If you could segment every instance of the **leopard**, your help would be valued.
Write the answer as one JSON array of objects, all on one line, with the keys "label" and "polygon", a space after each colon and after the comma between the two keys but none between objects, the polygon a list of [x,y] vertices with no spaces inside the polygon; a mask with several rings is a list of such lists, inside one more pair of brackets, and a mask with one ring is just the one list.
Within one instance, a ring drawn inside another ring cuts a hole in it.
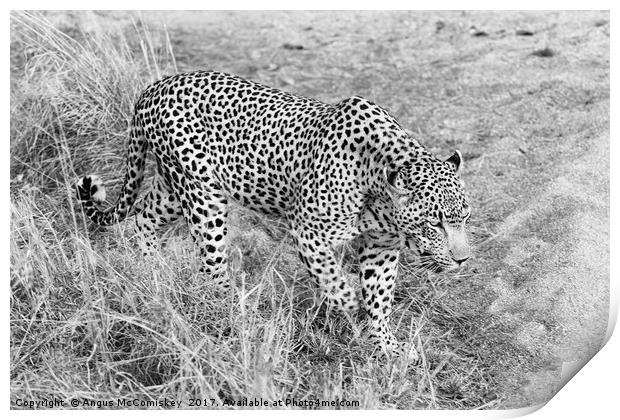
[{"label": "leopard", "polygon": [[[228,260],[227,220],[229,203],[284,220],[299,258],[316,284],[321,302],[329,311],[362,316],[366,339],[374,349],[388,355],[404,355],[417,360],[418,351],[397,340],[390,326],[400,254],[408,249],[425,269],[438,272],[456,270],[472,256],[467,227],[471,209],[462,178],[463,156],[457,149],[447,158],[438,158],[425,147],[384,108],[357,95],[333,104],[291,93],[218,71],[196,71],[168,76],[149,85],[137,99],[130,124],[125,176],[120,193],[113,206],[102,210],[106,197],[104,181],[96,175],[83,176],[76,184],[77,197],[86,216],[98,226],[111,226],[133,215],[145,255],[158,247],[158,230],[177,219],[184,218],[197,250],[201,275],[223,292],[232,288]],[[354,240],[357,244],[361,297],[337,260],[334,248]],[[149,151],[154,157],[156,169],[149,191],[138,199]]]}]

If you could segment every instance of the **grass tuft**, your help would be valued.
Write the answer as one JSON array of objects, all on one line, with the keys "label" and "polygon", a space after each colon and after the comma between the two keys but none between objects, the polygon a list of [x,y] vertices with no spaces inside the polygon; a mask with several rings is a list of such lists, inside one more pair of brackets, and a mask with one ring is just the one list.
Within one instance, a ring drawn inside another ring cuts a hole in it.
[{"label": "grass tuft", "polygon": [[[12,49],[24,51],[20,63],[12,69],[12,91],[11,100],[11,152],[12,158],[11,177],[22,176],[25,181],[47,191],[55,189],[67,182],[67,176],[73,178],[73,170],[81,173],[95,169],[104,175],[109,174],[119,177],[124,160],[124,147],[128,123],[131,117],[134,101],[147,83],[160,77],[165,57],[157,54],[153,46],[154,38],[145,30],[136,29],[140,49],[137,53],[123,33],[109,33],[102,28],[86,33],[79,28],[70,31],[74,37],[67,35],[40,14],[24,12],[12,13]],[[168,64],[166,68],[174,70],[173,64]],[[165,46],[165,51],[171,51],[171,47]]]}]

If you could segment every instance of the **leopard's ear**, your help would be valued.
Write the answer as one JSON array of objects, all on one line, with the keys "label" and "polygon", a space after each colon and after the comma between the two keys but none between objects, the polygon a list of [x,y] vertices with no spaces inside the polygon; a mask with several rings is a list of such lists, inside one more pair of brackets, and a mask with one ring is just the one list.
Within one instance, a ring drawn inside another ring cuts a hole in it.
[{"label": "leopard's ear", "polygon": [[395,184],[397,176],[398,176],[398,171],[388,170],[390,169],[386,168],[384,170],[384,176],[388,186],[390,186],[396,188]]},{"label": "leopard's ear", "polygon": [[462,171],[462,161],[463,161],[461,152],[457,150],[455,150],[455,152],[448,158],[444,161],[447,163],[452,167],[455,172],[455,173],[459,177]]},{"label": "leopard's ear", "polygon": [[400,188],[396,185],[399,174],[399,172],[384,167],[383,174],[384,179],[386,186],[386,190],[394,202],[398,202],[404,197],[410,193],[407,190]]}]

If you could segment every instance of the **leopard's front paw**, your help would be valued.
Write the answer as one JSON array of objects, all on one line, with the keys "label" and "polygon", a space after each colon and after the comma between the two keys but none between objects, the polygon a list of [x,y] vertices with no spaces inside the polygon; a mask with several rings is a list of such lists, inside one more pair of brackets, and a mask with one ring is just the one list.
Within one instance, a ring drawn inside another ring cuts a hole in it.
[{"label": "leopard's front paw", "polygon": [[332,292],[323,292],[328,311],[333,311],[348,314],[356,314],[359,310],[359,303],[356,296],[355,291],[349,284],[345,284],[342,288]]},{"label": "leopard's front paw", "polygon": [[231,287],[230,276],[227,271],[228,270],[223,269],[218,271],[212,272],[208,269],[204,267],[200,268],[200,273],[205,276],[208,280],[214,284],[217,291],[224,292],[228,292]]},{"label": "leopard's front paw", "polygon": [[392,355],[397,358],[408,362],[416,365],[420,363],[421,359],[419,354],[414,344],[405,342],[398,342],[396,346],[392,351]]},{"label": "leopard's front paw", "polygon": [[391,333],[384,333],[382,334],[370,334],[370,340],[378,351],[387,357],[392,359],[396,359],[407,362],[407,364],[418,364],[420,361],[420,356],[414,344],[413,343],[401,342],[396,339]]}]

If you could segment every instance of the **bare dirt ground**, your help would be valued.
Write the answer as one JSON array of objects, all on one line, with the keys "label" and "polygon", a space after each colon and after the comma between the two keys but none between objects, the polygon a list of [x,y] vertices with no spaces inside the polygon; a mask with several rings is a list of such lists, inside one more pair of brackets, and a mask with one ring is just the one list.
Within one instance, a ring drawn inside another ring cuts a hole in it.
[{"label": "bare dirt ground", "polygon": [[[457,147],[465,157],[464,179],[474,208],[471,225],[477,256],[463,273],[440,281],[436,298],[447,308],[458,309],[459,317],[445,322],[451,334],[467,345],[487,381],[481,387],[481,402],[497,400],[501,408],[519,408],[546,402],[562,385],[561,370],[564,362],[587,361],[602,345],[608,324],[609,290],[609,14],[605,12],[281,12],[153,12],[137,14],[106,12],[89,19],[79,18],[84,32],[104,24],[131,28],[132,18],[154,29],[165,23],[170,35],[178,70],[212,69],[236,74],[282,89],[332,102],[354,95],[363,96],[385,107],[431,151],[446,156]],[[402,283],[408,293],[417,288],[415,281],[404,276]],[[57,18],[73,25],[71,14]],[[423,345],[433,347],[430,337]]]}]

